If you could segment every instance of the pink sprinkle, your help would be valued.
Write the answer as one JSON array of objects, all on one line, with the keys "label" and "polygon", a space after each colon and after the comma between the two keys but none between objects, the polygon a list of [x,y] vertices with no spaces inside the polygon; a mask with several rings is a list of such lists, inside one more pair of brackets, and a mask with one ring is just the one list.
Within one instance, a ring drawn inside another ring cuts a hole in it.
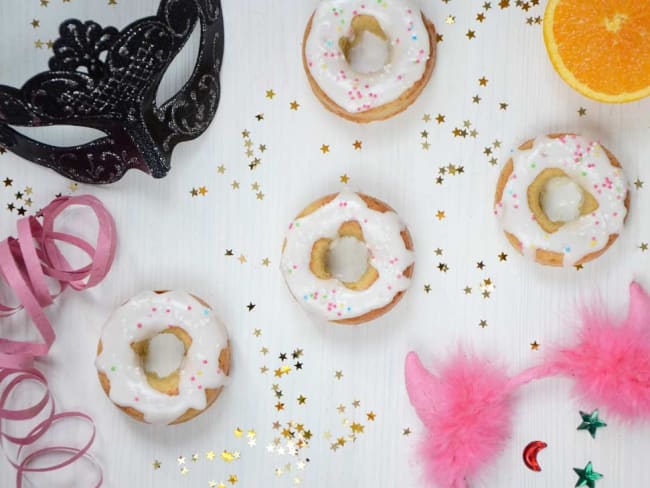
[{"label": "pink sprinkle", "polygon": [[141,323],[137,323],[137,328],[139,328],[139,329],[143,327],[143,324]]},{"label": "pink sprinkle", "polygon": [[191,378],[191,381],[195,381],[195,377],[193,375]]},{"label": "pink sprinkle", "polygon": [[190,305],[188,305],[187,308],[188,312],[190,310],[192,310],[192,306]]},{"label": "pink sprinkle", "polygon": [[167,312],[165,313],[169,313],[172,311],[169,309],[164,310]]},{"label": "pink sprinkle", "polygon": [[152,307],[152,312],[156,312],[157,310],[157,308],[156,307]]},{"label": "pink sprinkle", "polygon": [[136,402],[139,402],[139,397],[136,396],[134,399]]},{"label": "pink sprinkle", "polygon": [[198,389],[201,390],[203,389],[203,386],[202,385],[198,385]]},{"label": "pink sprinkle", "polygon": [[204,364],[208,364],[208,360],[205,360],[204,358],[203,363]]}]

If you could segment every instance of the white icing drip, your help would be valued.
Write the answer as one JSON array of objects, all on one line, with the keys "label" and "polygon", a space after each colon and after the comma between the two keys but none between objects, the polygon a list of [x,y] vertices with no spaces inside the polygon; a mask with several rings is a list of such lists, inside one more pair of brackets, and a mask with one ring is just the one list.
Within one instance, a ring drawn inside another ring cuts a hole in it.
[{"label": "white icing drip", "polygon": [[185,351],[183,343],[173,334],[162,333],[153,337],[149,342],[147,355],[144,364],[145,371],[149,373],[154,373],[160,378],[164,378],[180,368],[184,357]]},{"label": "white icing drip", "polygon": [[357,45],[350,49],[348,55],[350,67],[356,72],[362,74],[370,74],[382,71],[390,59],[390,46],[388,42],[368,31],[365,31],[360,34],[360,39]]},{"label": "white icing drip", "polygon": [[[531,150],[517,150],[513,156],[513,171],[505,187],[501,201],[495,207],[495,212],[504,230],[516,236],[521,241],[523,254],[534,259],[537,248],[564,254],[563,266],[571,266],[586,255],[603,249],[607,245],[610,234],[618,234],[622,231],[627,210],[624,204],[628,188],[627,182],[621,169],[611,165],[610,159],[600,145],[581,136],[563,136],[559,138],[540,137],[536,139]],[[568,222],[555,232],[548,234],[538,225],[527,203],[527,190],[538,174],[546,168],[558,168],[597,200],[599,207],[593,212]]]},{"label": "white icing drip", "polygon": [[[422,77],[431,52],[430,40],[419,9],[409,0],[321,0],[314,14],[311,31],[306,41],[305,55],[311,75],[323,91],[338,105],[351,113],[363,112],[394,101]],[[350,28],[352,19],[358,15],[369,15],[376,18],[390,43],[390,62],[379,71],[368,74],[353,71],[339,46],[339,38],[345,37],[353,38]]]},{"label": "white icing drip", "polygon": [[[96,359],[96,368],[110,379],[110,399],[116,404],[123,407],[133,407],[142,413],[146,422],[154,424],[168,424],[191,408],[202,410],[207,407],[205,390],[218,388],[226,384],[227,377],[219,368],[218,360],[221,350],[228,346],[228,338],[225,328],[213,313],[186,292],[172,291],[158,294],[148,290],[136,296],[114,312],[105,325],[101,337],[103,349]],[[179,395],[171,396],[158,392],[149,385],[139,357],[131,348],[132,343],[152,338],[170,326],[180,327],[192,337],[192,343],[181,365],[180,372]]]},{"label": "white icing drip", "polygon": [[331,242],[327,258],[327,263],[328,269],[332,276],[338,280],[344,282],[355,282],[361,278],[366,271],[368,266],[368,250],[365,244],[354,237],[348,236],[336,239]]},{"label": "white icing drip", "polygon": [[579,217],[581,207],[583,203],[583,193],[580,187],[568,177],[553,177],[546,183],[542,194],[541,203],[542,208],[549,219],[554,222],[569,222],[574,220]]},{"label": "white icing drip", "polygon": [[[337,320],[358,317],[389,304],[397,293],[408,288],[411,280],[402,274],[414,261],[414,253],[406,248],[400,232],[406,228],[395,212],[379,212],[368,208],[365,202],[355,193],[345,189],[330,202],[305,217],[294,220],[289,227],[281,267],[286,281],[293,295],[308,310],[330,320]],[[377,270],[379,277],[368,289],[360,291],[351,290],[335,279],[323,280],[316,277],[309,268],[312,246],[320,238],[337,239],[340,224],[351,220],[358,222],[361,227],[370,258],[369,263]]]}]

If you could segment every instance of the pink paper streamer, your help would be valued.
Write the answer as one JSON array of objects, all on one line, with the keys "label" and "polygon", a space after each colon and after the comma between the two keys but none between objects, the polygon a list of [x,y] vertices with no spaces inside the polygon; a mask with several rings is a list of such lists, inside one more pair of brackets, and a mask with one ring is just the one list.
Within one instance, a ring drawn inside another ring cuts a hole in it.
[{"label": "pink paper streamer", "polygon": [[[78,291],[92,287],[101,282],[108,272],[114,259],[116,242],[115,226],[112,216],[97,198],[87,195],[57,198],[41,211],[42,222],[32,216],[20,219],[17,224],[17,238],[10,237],[0,242],[0,277],[8,284],[20,303],[17,307],[0,303],[0,317],[6,317],[24,309],[32,320],[43,341],[18,341],[0,338],[0,444],[4,449],[10,462],[16,469],[16,487],[22,488],[25,473],[49,472],[61,469],[84,457],[99,472],[96,488],[103,484],[102,468],[89,452],[95,438],[95,426],[91,417],[81,412],[56,412],[55,404],[44,375],[34,367],[34,359],[47,355],[55,337],[54,329],[43,310],[68,286]],[[54,230],[55,219],[70,206],[82,206],[90,208],[94,212],[99,224],[97,242],[95,247],[79,237]],[[73,418],[87,422],[91,425],[91,435],[82,447],[59,445],[42,447],[37,444],[53,424]],[[44,395],[31,406],[21,409],[8,408],[12,394],[17,396],[19,388],[28,383],[37,383]],[[63,242],[76,247],[89,256],[90,263],[75,270],[57,247],[57,242]],[[24,435],[10,435],[6,428],[8,423],[29,422],[36,424]],[[36,460],[52,454],[63,455],[64,459],[55,463],[33,467]],[[59,282],[59,290],[54,294],[50,291],[46,277]],[[10,445],[16,452],[13,457],[8,453]]]}]

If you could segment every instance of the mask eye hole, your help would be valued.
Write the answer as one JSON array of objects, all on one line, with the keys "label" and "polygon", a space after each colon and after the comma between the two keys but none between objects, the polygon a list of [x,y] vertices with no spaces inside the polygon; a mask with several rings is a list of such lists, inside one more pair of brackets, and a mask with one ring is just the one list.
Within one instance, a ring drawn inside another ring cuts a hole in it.
[{"label": "mask eye hole", "polygon": [[10,125],[11,128],[23,135],[36,141],[56,147],[68,147],[85,144],[106,136],[104,132],[93,128],[68,125],[63,125],[36,127],[16,126]]},{"label": "mask eye hole", "polygon": [[172,61],[162,78],[156,94],[155,102],[157,106],[161,106],[178,93],[182,88],[191,78],[198,60],[201,41],[201,36],[200,23],[197,22],[190,36],[181,50]]}]

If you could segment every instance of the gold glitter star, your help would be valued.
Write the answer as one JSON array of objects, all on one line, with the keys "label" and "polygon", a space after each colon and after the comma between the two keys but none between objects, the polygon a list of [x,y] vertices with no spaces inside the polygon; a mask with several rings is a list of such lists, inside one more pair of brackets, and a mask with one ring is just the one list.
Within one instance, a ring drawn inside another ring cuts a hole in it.
[{"label": "gold glitter star", "polygon": [[238,426],[233,432],[234,436],[238,438],[241,438],[243,434],[243,432]]},{"label": "gold glitter star", "polygon": [[365,428],[362,424],[355,422],[353,422],[350,427],[351,431],[355,434],[360,434],[364,432],[364,428]]},{"label": "gold glitter star", "polygon": [[3,181],[4,186],[7,187],[11,187],[13,183],[13,181],[12,179],[7,177]]},{"label": "gold glitter star", "polygon": [[507,110],[508,106],[508,103],[502,102],[499,103],[500,110]]},{"label": "gold glitter star", "polygon": [[487,320],[483,319],[481,319],[479,323],[479,326],[482,328],[484,328],[488,326]]},{"label": "gold glitter star", "polygon": [[236,190],[240,188],[240,185],[238,181],[237,180],[233,180],[232,184],[231,182],[231,187]]},{"label": "gold glitter star", "polygon": [[299,109],[300,105],[297,101],[293,100],[295,101],[290,102],[290,109],[294,111],[296,111]]},{"label": "gold glitter star", "polygon": [[259,113],[255,115],[255,118],[258,120],[256,121],[260,121],[264,120],[264,115],[263,113]]},{"label": "gold glitter star", "polygon": [[476,15],[476,21],[480,22],[478,23],[483,23],[483,22],[485,19],[486,18],[484,13],[481,12]]},{"label": "gold glitter star", "polygon": [[637,190],[643,188],[644,182],[637,178],[634,184]]},{"label": "gold glitter star", "polygon": [[472,288],[470,286],[466,286],[463,290],[466,295],[468,295],[472,293]]},{"label": "gold glitter star", "polygon": [[228,482],[232,484],[233,485],[237,483],[238,482],[238,478],[236,474],[231,474],[228,479]]},{"label": "gold glitter star", "polygon": [[438,43],[443,42],[444,38],[444,35],[440,34],[441,33],[436,33],[436,43]]},{"label": "gold glitter star", "polygon": [[640,250],[643,252],[644,252],[648,251],[648,247],[649,247],[648,243],[644,242],[642,242],[639,246]]},{"label": "gold glitter star", "polygon": [[451,15],[449,15],[445,20],[446,23],[450,25],[455,23],[456,19],[455,16]]},{"label": "gold glitter star", "polygon": [[210,461],[214,460],[216,456],[216,453],[212,450],[207,452],[206,453],[206,459]]},{"label": "gold glitter star", "polygon": [[483,77],[479,78],[479,85],[483,87],[486,87],[489,81],[484,75]]},{"label": "gold glitter star", "polygon": [[257,306],[251,302],[250,301],[248,305],[246,305],[247,310],[250,312]]},{"label": "gold glitter star", "polygon": [[266,347],[262,347],[260,350],[260,353],[264,355],[267,355],[269,351],[270,350]]},{"label": "gold glitter star", "polygon": [[507,261],[507,259],[508,255],[504,252],[502,252],[498,255],[499,261],[505,262],[503,261]]},{"label": "gold glitter star", "polygon": [[218,173],[220,174],[224,174],[226,170],[226,167],[223,165],[219,165],[217,168]]},{"label": "gold glitter star", "polygon": [[470,40],[475,38],[476,36],[475,31],[471,30],[468,30],[466,34],[466,37]]},{"label": "gold glitter star", "polygon": [[43,47],[43,40],[42,42],[39,38],[38,40],[34,41],[34,45],[36,49],[42,49]]},{"label": "gold glitter star", "polygon": [[334,375],[336,379],[341,380],[343,376],[343,372],[339,370],[337,370]]},{"label": "gold glitter star", "polygon": [[502,143],[497,139],[495,140],[494,140],[492,144],[495,149],[496,149],[500,148]]},{"label": "gold glitter star", "polygon": [[180,465],[184,465],[186,461],[186,458],[183,456],[179,456],[177,459],[178,464]]},{"label": "gold glitter star", "polygon": [[259,328],[255,328],[253,332],[253,335],[256,337],[260,337],[262,333],[262,330]]},{"label": "gold glitter star", "polygon": [[117,4],[117,0],[108,0],[108,5],[111,6],[116,6]]},{"label": "gold glitter star", "polygon": [[40,0],[40,5],[43,7],[47,7],[49,3],[49,0]]},{"label": "gold glitter star", "polygon": [[476,95],[472,97],[472,99],[473,103],[478,104],[480,103],[481,99],[482,98],[478,95]]},{"label": "gold glitter star", "polygon": [[184,475],[188,474],[189,473],[189,469],[185,466],[183,466],[180,471],[181,474]]},{"label": "gold glitter star", "polygon": [[258,147],[259,151],[261,152],[265,152],[267,148],[268,147],[264,144],[260,144]]},{"label": "gold glitter star", "polygon": [[266,98],[271,99],[275,96],[275,93],[273,89],[269,89],[267,90],[266,91]]},{"label": "gold glitter star", "polygon": [[152,464],[154,470],[157,470],[161,468],[161,462],[159,460],[155,460]]},{"label": "gold glitter star", "polygon": [[322,144],[320,148],[320,151],[324,154],[328,153],[330,150],[330,149],[329,145],[325,144]]},{"label": "gold glitter star", "polygon": [[430,146],[430,143],[426,142],[422,142],[421,145],[423,150],[428,150]]},{"label": "gold glitter star", "polygon": [[488,10],[491,8],[491,3],[489,2],[485,2],[483,5],[483,9],[487,11]]},{"label": "gold glitter star", "polygon": [[436,256],[440,256],[443,255],[444,250],[440,248],[436,248],[434,251],[434,252]]},{"label": "gold glitter star", "polygon": [[199,186],[198,192],[201,196],[205,196],[206,195],[208,191],[206,187],[205,186],[201,186],[200,188]]},{"label": "gold glitter star", "polygon": [[354,400],[352,403],[352,404],[354,408],[358,408],[360,406],[361,402],[358,400]]},{"label": "gold glitter star", "polygon": [[284,403],[280,402],[277,402],[275,406],[275,407],[277,411],[281,411],[284,410]]},{"label": "gold glitter star", "polygon": [[197,454],[192,454],[191,458],[192,462],[197,462],[199,459],[199,455]]},{"label": "gold glitter star", "polygon": [[409,436],[411,433],[411,429],[407,427],[402,430],[402,435],[405,436]]},{"label": "gold glitter star", "polygon": [[427,294],[431,292],[431,285],[429,284],[425,284],[424,286],[424,290]]},{"label": "gold glitter star", "polygon": [[34,29],[40,27],[40,21],[37,19],[33,19],[30,23]]},{"label": "gold glitter star", "polygon": [[578,112],[579,116],[582,117],[586,115],[587,113],[587,109],[583,107],[580,107],[577,112]]},{"label": "gold glitter star", "polygon": [[508,8],[510,5],[510,1],[508,0],[500,0],[499,5],[500,8],[503,9]]},{"label": "gold glitter star", "polygon": [[359,140],[355,140],[353,144],[354,149],[357,150],[361,150],[362,148],[362,141]]},{"label": "gold glitter star", "polygon": [[340,182],[344,184],[346,184],[348,183],[350,179],[348,175],[346,174],[344,174],[340,176]]},{"label": "gold glitter star", "polygon": [[442,124],[445,122],[446,116],[442,114],[439,113],[436,117],[436,121],[438,124]]},{"label": "gold glitter star", "polygon": [[306,403],[307,399],[305,396],[301,395],[297,398],[297,401],[299,405],[304,405]]},{"label": "gold glitter star", "polygon": [[262,265],[263,266],[268,267],[272,261],[267,257],[263,259],[261,263]]},{"label": "gold glitter star", "polygon": [[446,215],[445,216],[445,211],[439,210],[438,210],[436,214],[436,218],[440,221],[444,219]]},{"label": "gold glitter star", "polygon": [[374,421],[376,417],[376,415],[373,411],[369,411],[371,412],[366,413],[366,418],[367,416],[368,421]]},{"label": "gold glitter star", "polygon": [[256,193],[256,199],[259,200],[263,200],[265,195],[262,191]]},{"label": "gold glitter star", "polygon": [[536,341],[532,341],[534,342],[530,343],[531,350],[535,350],[533,351],[539,350],[540,344]]},{"label": "gold glitter star", "polygon": [[266,366],[262,366],[261,368],[260,366],[260,374],[266,374],[269,370],[270,369]]},{"label": "gold glitter star", "polygon": [[431,120],[431,115],[427,113],[423,115],[422,120],[426,123],[430,122]]}]

